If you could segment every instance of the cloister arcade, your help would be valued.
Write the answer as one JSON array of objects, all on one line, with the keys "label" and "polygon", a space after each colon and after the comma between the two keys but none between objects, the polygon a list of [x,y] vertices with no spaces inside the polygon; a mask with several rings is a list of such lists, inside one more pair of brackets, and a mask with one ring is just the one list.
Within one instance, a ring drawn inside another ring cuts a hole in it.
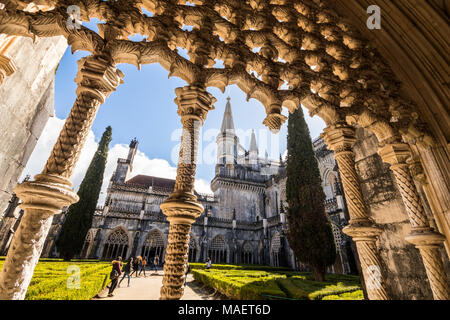
[{"label": "cloister arcade", "polygon": [[110,233],[106,241],[104,246],[102,255],[102,259],[106,260],[110,260],[114,259],[119,256],[124,257],[126,256],[128,250],[129,240],[128,236],[126,231],[121,228],[117,228]]},{"label": "cloister arcade", "polygon": [[152,262],[155,256],[159,257],[160,261],[163,261],[165,252],[165,245],[164,236],[162,232],[156,229],[154,229],[147,235],[146,239],[142,248],[141,256],[146,258],[148,261]]},{"label": "cloister arcade", "polygon": [[[372,277],[371,270],[380,268],[377,239],[382,231],[373,221],[364,202],[355,166],[354,144],[356,127],[362,127],[374,133],[379,141],[379,154],[384,162],[389,163],[411,223],[411,231],[406,240],[417,247],[420,252],[435,299],[449,299],[448,281],[439,247],[445,242],[448,254],[449,238],[448,218],[435,204],[432,209],[439,231],[431,228],[415,183],[422,183],[433,204],[440,194],[449,199],[445,189],[436,186],[446,185],[442,158],[448,157],[448,148],[439,131],[428,128],[417,107],[404,92],[396,75],[377,50],[367,43],[359,31],[330,7],[327,0],[296,1],[292,0],[191,0],[129,0],[125,1],[79,0],[64,1],[50,0],[31,1],[3,0],[5,7],[0,13],[0,32],[15,37],[46,37],[65,36],[73,51],[86,50],[92,54],[78,61],[76,100],[42,173],[16,187],[14,191],[21,200],[25,212],[0,275],[0,299],[23,299],[49,229],[52,215],[79,199],[71,187],[70,178],[98,109],[123,81],[124,75],[117,67],[122,62],[137,65],[159,63],[173,76],[183,79],[188,85],[176,89],[176,102],[183,129],[180,155],[174,192],[160,207],[170,224],[161,299],[179,299],[183,294],[183,280],[188,250],[191,224],[204,211],[194,194],[195,165],[199,130],[216,100],[206,89],[213,86],[223,90],[234,83],[251,98],[260,101],[267,115],[263,123],[273,132],[277,132],[287,119],[281,112],[284,106],[291,112],[303,105],[314,115],[321,117],[327,125],[323,135],[329,149],[333,151],[340,171],[351,220],[344,230],[356,244],[369,299],[388,299],[384,277]],[[111,235],[102,256],[113,255],[127,249],[128,240],[119,229]],[[212,246],[216,261],[222,261],[226,253],[223,240],[217,239]],[[77,24],[93,18],[101,20],[98,33]],[[144,35],[145,41],[135,42],[127,39],[134,34]],[[177,48],[188,50],[189,60],[178,55]],[[224,68],[214,68],[216,60],[223,61]],[[67,9],[76,6],[75,14]],[[183,26],[193,26],[192,30],[185,30]],[[427,182],[429,175],[436,179]]]}]

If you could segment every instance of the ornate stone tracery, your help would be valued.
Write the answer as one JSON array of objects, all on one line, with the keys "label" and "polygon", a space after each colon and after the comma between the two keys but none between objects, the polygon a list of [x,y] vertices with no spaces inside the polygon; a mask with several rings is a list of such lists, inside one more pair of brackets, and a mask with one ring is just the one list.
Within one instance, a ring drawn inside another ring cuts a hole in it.
[{"label": "ornate stone tracery", "polygon": [[[216,87],[222,90],[235,83],[248,97],[262,102],[267,115],[263,123],[276,133],[286,120],[281,107],[292,112],[302,104],[307,107],[311,115],[319,115],[330,128],[326,134],[327,144],[335,150],[352,219],[347,231],[357,243],[364,269],[379,265],[375,242],[379,232],[368,217],[354,166],[354,155],[351,149],[353,130],[348,124],[361,126],[375,132],[382,148],[404,137],[417,138],[418,131],[422,141],[431,145],[435,142],[422,126],[413,105],[399,96],[399,83],[377,52],[366,43],[359,33],[334,12],[327,8],[327,1],[259,0],[193,0],[190,6],[186,0],[120,0],[116,1],[84,0],[56,1],[4,0],[6,9],[0,10],[0,33],[33,38],[63,35],[73,51],[88,50],[92,55],[79,61],[77,99],[42,174],[35,177],[35,181],[20,184],[15,191],[22,201],[25,214],[0,275],[0,298],[15,299],[23,298],[54,213],[77,200],[69,180],[98,108],[122,81],[123,74],[114,66],[121,63],[135,64],[139,69],[142,64],[158,63],[168,71],[170,76],[176,76],[186,81],[188,86],[176,89],[177,103],[183,127],[183,138],[174,194],[160,206],[171,222],[162,293],[163,299],[178,299],[183,294],[182,281],[188,250],[190,226],[203,210],[193,193],[198,132],[214,102],[214,98],[206,92],[206,87]],[[391,168],[397,180],[413,229],[428,230],[429,225],[409,173],[403,162]],[[449,297],[443,286],[442,266],[438,262],[437,239],[431,246],[416,238],[410,239],[421,251],[427,271],[437,267],[438,272],[428,273],[436,298]],[[99,34],[83,26],[78,29],[68,26],[69,6],[80,7],[80,20],[86,22],[93,18],[100,19]],[[387,298],[381,282],[376,282],[368,297],[378,299]],[[29,267],[22,270],[15,268],[11,257],[18,254],[19,259],[29,262]],[[13,70],[3,59],[0,63],[0,81]],[[138,34],[145,38],[141,42],[130,41],[129,37]],[[178,54],[178,48],[187,49],[189,60]],[[215,62],[223,61],[223,68],[215,68]]]}]

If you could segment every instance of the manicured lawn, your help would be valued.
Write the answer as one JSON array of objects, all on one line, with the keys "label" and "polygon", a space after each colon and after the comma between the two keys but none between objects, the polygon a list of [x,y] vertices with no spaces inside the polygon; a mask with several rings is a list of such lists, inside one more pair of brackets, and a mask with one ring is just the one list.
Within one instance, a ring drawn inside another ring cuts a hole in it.
[{"label": "manicured lawn", "polygon": [[317,300],[363,300],[363,295],[358,276],[330,274],[326,276],[326,282],[315,282],[311,273],[304,273],[262,266],[253,266],[214,265],[212,269],[206,270],[196,264],[191,264],[192,272],[195,280],[199,281],[232,299],[245,300],[276,299]]},{"label": "manicured lawn", "polygon": [[[28,300],[88,300],[94,297],[103,288],[109,283],[109,275],[112,265],[108,262],[101,262],[94,260],[90,261],[82,260],[66,262],[61,259],[41,259],[36,267],[29,287],[25,299]],[[75,274],[72,270],[78,270],[75,268],[79,268],[79,288],[77,288],[77,280]],[[3,267],[4,257],[0,257],[0,269]]]}]

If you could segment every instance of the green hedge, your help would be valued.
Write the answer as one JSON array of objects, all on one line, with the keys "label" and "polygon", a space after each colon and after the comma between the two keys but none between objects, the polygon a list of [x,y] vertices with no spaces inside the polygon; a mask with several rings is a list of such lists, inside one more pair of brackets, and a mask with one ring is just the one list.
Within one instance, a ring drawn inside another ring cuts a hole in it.
[{"label": "green hedge", "polygon": [[[290,268],[280,267],[276,267],[260,265],[250,265],[242,264],[238,265],[226,264],[213,264],[211,269],[226,270],[255,270],[276,271],[291,271],[291,269]],[[190,263],[191,269],[193,269],[206,270],[206,266],[205,263]]]},{"label": "green hedge", "polygon": [[193,268],[192,272],[194,279],[214,289],[232,299],[245,300],[284,299],[307,300],[359,300],[363,299],[361,288],[358,281],[358,277],[343,275],[326,275],[326,282],[314,282],[312,273],[303,273],[291,271],[284,272],[279,270],[271,271],[270,267],[265,270],[250,270],[237,266],[225,265],[227,266],[207,270],[203,270],[199,268]]},{"label": "green hedge", "polygon": [[[35,269],[25,297],[26,300],[88,300],[96,296],[109,282],[109,275],[111,268],[111,264],[107,262],[98,262],[94,260],[75,260],[68,262],[58,259],[40,259]],[[74,265],[80,268],[80,288],[68,289],[67,281],[72,274],[67,273],[68,267]],[[3,266],[4,260],[0,258],[0,268]]]}]

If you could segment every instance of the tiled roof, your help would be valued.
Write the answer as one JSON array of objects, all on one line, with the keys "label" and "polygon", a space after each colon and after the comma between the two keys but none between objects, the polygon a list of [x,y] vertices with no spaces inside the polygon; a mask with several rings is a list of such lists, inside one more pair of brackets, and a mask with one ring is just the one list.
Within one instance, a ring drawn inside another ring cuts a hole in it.
[{"label": "tiled roof", "polygon": [[138,175],[126,181],[126,184],[135,185],[140,185],[148,189],[151,185],[154,188],[160,188],[173,190],[175,185],[175,180],[151,176],[142,175]]}]

